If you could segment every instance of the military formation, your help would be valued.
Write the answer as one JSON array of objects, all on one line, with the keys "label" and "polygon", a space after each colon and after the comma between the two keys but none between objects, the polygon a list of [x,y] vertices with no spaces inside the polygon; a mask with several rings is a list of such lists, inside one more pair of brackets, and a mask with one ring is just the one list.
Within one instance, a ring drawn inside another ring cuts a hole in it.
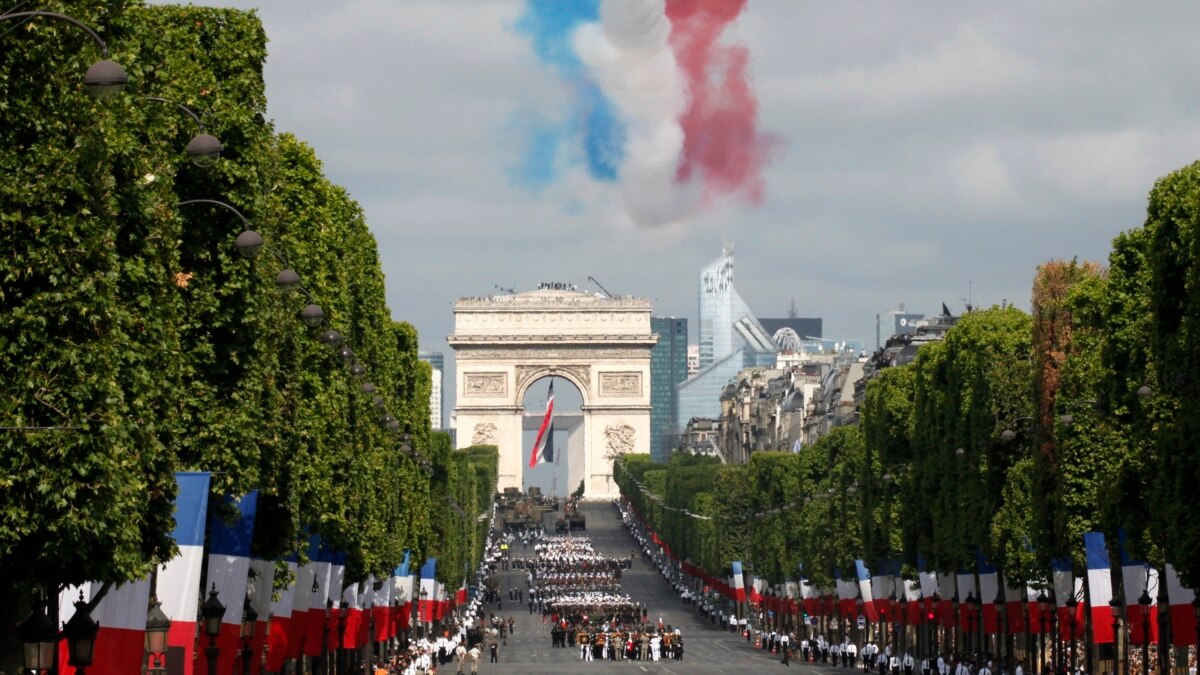
[{"label": "military formation", "polygon": [[621,591],[620,579],[623,570],[631,566],[632,558],[615,558],[598,554],[588,536],[539,536],[534,543],[534,557],[522,560],[517,564],[526,570],[529,598],[541,613],[543,624],[549,627],[552,648],[577,649],[581,661],[611,660],[656,661],[662,659],[683,659],[683,641],[679,631],[668,626],[647,623],[648,609]]}]

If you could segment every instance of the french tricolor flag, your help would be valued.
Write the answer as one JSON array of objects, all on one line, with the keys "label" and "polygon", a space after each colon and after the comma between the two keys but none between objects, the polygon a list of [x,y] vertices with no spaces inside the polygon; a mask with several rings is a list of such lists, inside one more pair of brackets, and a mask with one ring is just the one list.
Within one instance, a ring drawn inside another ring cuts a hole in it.
[{"label": "french tricolor flag", "polygon": [[740,561],[733,561],[731,564],[732,571],[731,580],[733,599],[737,602],[746,602],[746,592],[744,586],[744,582],[742,564]]},{"label": "french tricolor flag", "polygon": [[256,628],[252,642],[251,675],[259,675],[262,671],[262,655],[267,638],[273,603],[272,598],[274,581],[275,565],[273,561],[252,558],[250,568],[250,602],[258,617]]},{"label": "french tricolor flag", "polygon": [[552,441],[553,431],[553,416],[554,404],[553,379],[551,379],[548,390],[546,411],[538,432],[531,454],[529,467],[533,468],[540,464],[554,462]]},{"label": "french tricolor flag", "polygon": [[392,584],[389,580],[375,583],[374,594],[372,609],[372,615],[375,620],[375,635],[370,638],[374,641],[383,641],[389,639],[391,632],[390,613]]},{"label": "french tricolor flag", "polygon": [[[857,576],[843,577],[840,569],[834,568],[835,589],[840,616],[844,617],[853,615],[855,611],[856,600],[862,583],[861,575],[866,574],[864,565]],[[869,578],[868,573],[866,585],[866,595],[863,599],[864,609],[871,621],[878,620],[878,615],[871,601]],[[856,561],[856,568],[860,565],[862,561]]]},{"label": "french tricolor flag", "polygon": [[979,596],[982,603],[984,633],[997,633],[999,628],[998,615],[998,608],[995,601],[999,593],[999,574],[997,568],[989,563],[983,556],[981,552],[977,552],[977,561],[979,585]]},{"label": "french tricolor flag", "polygon": [[420,592],[424,594],[424,599],[420,599],[418,610],[421,622],[432,622],[434,618],[434,606],[436,602],[436,558],[430,557],[425,561],[420,570]]},{"label": "french tricolor flag", "polygon": [[1113,597],[1112,588],[1111,568],[1104,534],[1099,532],[1085,532],[1084,536],[1085,552],[1088,573],[1087,580],[1088,602],[1090,607],[1093,642],[1097,644],[1113,643],[1112,619],[1112,608],[1109,604]]},{"label": "french tricolor flag", "polygon": [[803,603],[804,611],[811,616],[815,616],[819,607],[819,591],[811,585],[809,579],[802,577],[800,581],[800,592]]},{"label": "french tricolor flag", "polygon": [[365,631],[362,627],[364,623],[363,614],[363,594],[359,592],[359,583],[352,583],[345,586],[342,593],[342,605],[346,610],[345,630],[342,636],[342,649],[356,649],[361,647],[366,643],[359,640]]},{"label": "french tricolor flag", "polygon": [[[1027,605],[1036,595],[1031,597],[1029,593],[1031,589],[1026,586],[1014,586],[1006,574],[1005,581],[1004,594],[1007,630],[1009,634],[1020,634],[1026,632],[1025,609]],[[1032,614],[1031,621],[1037,622]]]},{"label": "french tricolor flag", "polygon": [[904,620],[910,625],[915,625],[920,623],[922,618],[922,605],[921,601],[922,597],[919,580],[902,579],[903,587],[904,599],[907,600],[907,615]]},{"label": "french tricolor flag", "polygon": [[[86,671],[98,675],[120,675],[139,672],[143,664],[144,634],[149,597],[149,581],[145,579],[120,585],[113,585],[91,613],[92,619],[99,623],[100,629],[96,638],[93,665]],[[69,621],[75,611],[74,603],[79,600],[81,591],[86,602],[103,586],[100,582],[91,582],[79,587],[70,587],[60,595],[59,614],[61,622]],[[62,640],[59,651],[59,672],[65,675],[73,674],[76,670],[68,665],[66,643]]]},{"label": "french tricolor flag", "polygon": [[879,621],[881,616],[874,602],[875,597],[873,591],[870,571],[863,560],[856,560],[855,564],[858,589],[854,589],[854,580],[842,580],[835,573],[835,579],[838,597],[841,605],[841,616],[853,615],[856,597],[861,593],[863,608],[869,621],[874,622]]},{"label": "french tricolor flag", "polygon": [[306,636],[303,642],[303,654],[315,658],[322,654],[322,645],[326,623],[325,613],[330,595],[333,552],[322,542],[318,545],[316,559],[312,561],[313,581],[305,588],[298,589],[308,593],[306,627]]},{"label": "french tricolor flag", "polygon": [[1184,587],[1175,569],[1170,563],[1165,566],[1168,598],[1172,630],[1172,641],[1177,646],[1183,646],[1196,644],[1196,619],[1193,603],[1195,599],[1194,590]]},{"label": "french tricolor flag", "polygon": [[[1138,603],[1143,591],[1152,591],[1158,588],[1158,571],[1142,561],[1132,560],[1128,552],[1126,542],[1127,532],[1123,528],[1118,530],[1118,545],[1121,567],[1131,644],[1141,645],[1143,641],[1143,625],[1142,606]],[[1148,611],[1150,642],[1158,642],[1158,629],[1157,612],[1153,609],[1157,602],[1157,592],[1149,592],[1152,602]]]},{"label": "french tricolor flag", "polygon": [[316,578],[317,564],[314,560],[317,554],[317,541],[315,537],[310,540],[310,547],[308,553],[309,562],[299,566],[296,573],[296,583],[292,590],[293,600],[288,639],[288,658],[295,659],[300,658],[304,651],[304,644],[308,636],[309,613],[310,601],[313,595],[312,590],[313,583]]},{"label": "french tricolor flag", "polygon": [[404,560],[401,565],[394,570],[391,580],[393,585],[392,596],[395,601],[392,620],[393,625],[397,631],[407,631],[410,627],[409,612],[411,597],[411,577],[409,571],[409,564],[410,552],[406,550]]},{"label": "french tricolor flag", "polygon": [[917,556],[919,585],[922,598],[922,610],[928,616],[934,612],[933,602],[932,598],[938,594],[938,582],[936,572],[928,570],[925,559],[919,553]]},{"label": "french tricolor flag", "polygon": [[291,585],[281,590],[277,599],[272,600],[271,607],[267,662],[266,669],[271,672],[276,672],[281,670],[291,650],[290,645],[290,638],[293,632],[291,626],[296,586],[296,580],[298,576],[298,564],[294,559],[286,562],[291,580]]},{"label": "french tricolor flag", "polygon": [[329,598],[332,602],[332,610],[328,618],[327,649],[332,652],[338,649],[341,641],[338,631],[339,615],[342,602],[347,555],[343,552],[335,552],[330,557],[330,578],[328,586]]},{"label": "french tricolor flag", "polygon": [[969,598],[979,598],[979,593],[977,592],[975,574],[971,572],[959,571],[956,576],[957,593],[960,603],[959,624],[962,631],[971,631],[970,611],[965,604]]},{"label": "french tricolor flag", "polygon": [[[239,499],[229,496],[224,497],[225,504],[231,507],[234,514],[232,521],[226,522],[219,517],[214,517],[210,524],[210,553],[208,557],[207,578],[209,587],[217,590],[219,598],[226,608],[217,642],[220,649],[217,665],[217,675],[233,675],[236,662],[240,662],[240,632],[251,562],[250,555],[259,492],[253,491]],[[207,651],[200,649],[198,669],[202,672],[208,672]]]},{"label": "french tricolor flag", "polygon": [[455,602],[456,606],[464,606],[467,602],[468,588],[467,583],[467,579],[464,575],[463,581],[455,596]]},{"label": "french tricolor flag", "polygon": [[939,610],[940,616],[940,621],[943,627],[950,628],[954,628],[954,613],[951,601],[957,596],[956,576],[952,573],[937,572],[937,576],[939,593],[941,597],[941,601]]},{"label": "french tricolor flag", "polygon": [[[870,578],[871,597],[877,613],[884,621],[894,621],[896,617],[888,616],[888,602],[895,593],[895,576],[898,572],[898,564],[894,561],[885,561],[878,564],[876,572]],[[864,607],[867,603],[865,593],[863,597]],[[860,577],[860,587],[862,582]]]},{"label": "french tricolor flag", "polygon": [[[171,622],[168,634],[168,660],[182,664],[183,675],[192,675],[195,661],[193,652],[196,638],[201,573],[203,568],[204,541],[210,477],[208,472],[181,472],[176,474],[179,490],[176,501],[176,525],[173,535],[180,554],[166,563],[157,575],[157,595],[163,604],[161,608]],[[228,613],[230,603],[225,599]]]},{"label": "french tricolor flag", "polygon": [[760,603],[762,600],[761,590],[764,582],[761,578],[755,575],[751,575],[750,584],[748,591],[750,603]]},{"label": "french tricolor flag", "polygon": [[[1068,598],[1079,598],[1082,590],[1083,580],[1074,578],[1072,561],[1068,558],[1052,558],[1052,575],[1058,619],[1058,627],[1059,639],[1064,640],[1071,639],[1071,623],[1070,612],[1066,603]],[[1084,625],[1082,618],[1083,603],[1079,603],[1076,608],[1075,625],[1075,637],[1082,637]]]}]

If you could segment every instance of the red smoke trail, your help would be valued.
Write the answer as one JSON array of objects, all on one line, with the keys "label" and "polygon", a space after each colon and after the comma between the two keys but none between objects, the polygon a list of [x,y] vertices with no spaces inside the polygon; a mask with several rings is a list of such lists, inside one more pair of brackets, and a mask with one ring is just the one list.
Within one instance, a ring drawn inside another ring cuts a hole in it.
[{"label": "red smoke trail", "polygon": [[706,198],[725,193],[740,193],[756,204],[761,202],[765,188],[760,172],[776,139],[762,134],[757,130],[757,101],[746,77],[748,50],[743,46],[727,46],[716,43],[727,25],[737,18],[748,0],[666,0],[666,14],[672,25],[670,40],[677,62],[687,78],[689,106],[679,120],[685,135],[682,159],[677,174],[678,182],[687,182],[696,172],[703,178]]}]

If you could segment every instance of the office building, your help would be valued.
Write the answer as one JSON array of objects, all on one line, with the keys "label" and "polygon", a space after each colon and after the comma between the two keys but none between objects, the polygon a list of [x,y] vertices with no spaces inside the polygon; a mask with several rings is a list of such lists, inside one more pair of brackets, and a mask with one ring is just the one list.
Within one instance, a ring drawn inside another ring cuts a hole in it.
[{"label": "office building", "polygon": [[724,387],[745,367],[773,367],[779,350],[771,336],[756,318],[734,288],[732,247],[725,247],[720,256],[699,272],[699,372],[679,385],[679,410],[676,428],[680,433],[692,417],[715,419],[720,415],[720,397]]},{"label": "office building", "polygon": [[677,392],[678,385],[687,379],[688,363],[688,330],[687,319],[651,317],[651,330],[658,335],[658,341],[651,351],[650,378],[651,395],[650,446],[652,460],[656,462],[666,462],[675,444],[674,440],[679,432]]},{"label": "office building", "polygon": [[435,430],[443,428],[443,414],[444,370],[444,356],[442,352],[420,352],[417,358],[430,364],[432,369],[432,377],[430,399],[430,420],[431,428]]}]

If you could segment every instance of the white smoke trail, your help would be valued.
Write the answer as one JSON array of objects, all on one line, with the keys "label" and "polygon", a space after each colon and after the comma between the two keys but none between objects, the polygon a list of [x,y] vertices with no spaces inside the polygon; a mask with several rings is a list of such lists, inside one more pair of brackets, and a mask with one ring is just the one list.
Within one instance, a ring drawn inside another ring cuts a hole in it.
[{"label": "white smoke trail", "polygon": [[620,183],[628,215],[640,226],[658,226],[675,222],[697,210],[700,204],[700,187],[677,184],[675,180],[684,143],[684,134],[679,122],[687,104],[684,79],[668,42],[671,26],[665,14],[665,0],[603,0],[600,24],[586,24],[577,29],[574,38],[576,51],[606,95],[617,107],[626,126],[625,159],[620,170]]}]

